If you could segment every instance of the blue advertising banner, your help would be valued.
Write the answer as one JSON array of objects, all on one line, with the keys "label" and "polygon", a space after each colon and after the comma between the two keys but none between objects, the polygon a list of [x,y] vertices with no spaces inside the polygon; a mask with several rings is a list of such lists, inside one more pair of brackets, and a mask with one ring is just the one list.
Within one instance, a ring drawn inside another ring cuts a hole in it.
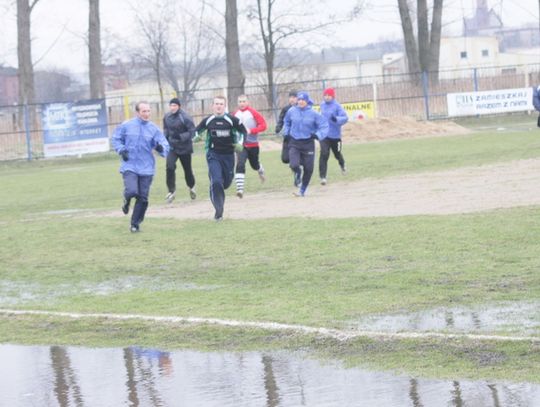
[{"label": "blue advertising banner", "polygon": [[109,151],[108,123],[106,106],[104,98],[74,102],[44,104],[42,110],[42,122],[45,157],[50,157],[66,155],[81,155],[87,153],[102,152]]}]

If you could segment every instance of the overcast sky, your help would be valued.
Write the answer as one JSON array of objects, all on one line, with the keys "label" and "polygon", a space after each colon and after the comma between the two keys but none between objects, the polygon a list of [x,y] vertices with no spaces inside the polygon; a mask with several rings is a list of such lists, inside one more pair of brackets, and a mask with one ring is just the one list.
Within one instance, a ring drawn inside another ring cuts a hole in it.
[{"label": "overcast sky", "polygon": [[[74,71],[85,71],[87,63],[87,48],[81,37],[87,32],[88,18],[88,0],[40,0],[32,14],[33,61],[40,59],[37,69],[54,67]],[[366,0],[367,5],[361,16],[353,23],[340,25],[331,42],[337,46],[356,46],[384,39],[398,39],[402,37],[399,15],[397,9],[397,0]],[[133,35],[135,28],[132,17],[133,11],[128,5],[131,0],[101,0],[101,10],[102,28],[109,30],[120,38],[128,38]],[[489,6],[502,16],[504,26],[513,27],[528,24],[538,25],[538,0],[488,0]],[[16,11],[13,0],[0,0],[0,22],[3,28],[0,38],[0,63],[16,67],[17,63],[16,42]],[[445,34],[457,36],[460,32],[462,18],[473,16],[476,0],[445,0],[443,19],[445,23]],[[328,2],[332,11],[340,8],[345,9],[356,3],[356,0],[332,0]],[[225,2],[216,0],[216,4]]]}]

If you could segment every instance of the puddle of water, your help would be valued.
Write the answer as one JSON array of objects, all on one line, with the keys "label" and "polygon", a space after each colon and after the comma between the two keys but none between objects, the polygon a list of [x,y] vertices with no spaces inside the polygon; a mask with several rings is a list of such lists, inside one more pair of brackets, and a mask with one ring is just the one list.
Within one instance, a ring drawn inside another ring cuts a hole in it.
[{"label": "puddle of water", "polygon": [[268,407],[287,406],[343,406],[428,407],[433,406],[524,407],[540,405],[540,385],[525,383],[512,384],[495,382],[426,380],[344,367],[339,362],[327,362],[323,364],[300,353],[274,352],[270,353],[252,352],[241,353],[181,351],[169,352],[135,347],[106,349],[94,349],[73,347],[0,345],[0,405],[25,407],[36,406],[181,406],[264,406]]},{"label": "puddle of water", "polygon": [[487,333],[500,331],[531,335],[540,333],[540,302],[513,302],[503,304],[473,308],[456,307],[452,308],[438,308],[420,312],[386,315],[372,315],[357,321],[350,321],[347,327],[362,330],[393,332],[407,331],[424,332]]},{"label": "puddle of water", "polygon": [[74,284],[57,284],[53,287],[45,286],[39,284],[26,282],[22,283],[10,281],[0,281],[0,307],[11,306],[26,303],[33,301],[41,301],[45,300],[50,301],[72,295],[77,295],[81,293],[93,295],[108,295],[116,293],[129,291],[140,288],[156,292],[168,290],[184,291],[199,290],[214,290],[219,286],[204,286],[191,283],[172,283],[163,279],[129,276],[131,277],[119,278],[95,283],[85,282]]}]

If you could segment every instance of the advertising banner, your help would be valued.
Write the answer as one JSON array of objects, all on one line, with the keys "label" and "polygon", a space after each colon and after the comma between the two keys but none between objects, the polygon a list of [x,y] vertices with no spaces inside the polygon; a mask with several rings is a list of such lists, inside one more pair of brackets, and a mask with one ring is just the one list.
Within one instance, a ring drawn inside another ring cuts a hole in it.
[{"label": "advertising banner", "polygon": [[451,93],[447,94],[448,116],[469,116],[533,110],[532,99],[532,88],[518,88],[512,89],[459,93]]},{"label": "advertising banner", "polygon": [[362,120],[368,118],[374,118],[375,114],[374,101],[366,101],[368,102],[344,103],[343,102],[342,106],[349,116],[350,120]]},{"label": "advertising banner", "polygon": [[43,131],[44,151],[45,157],[50,157],[70,155],[80,155],[88,153],[103,152],[109,151],[109,140],[107,128],[107,112],[104,98],[66,103],[53,103],[43,105],[41,118]]},{"label": "advertising banner", "polygon": [[[362,120],[368,118],[375,118],[375,105],[374,101],[368,101],[366,102],[358,102],[342,103],[341,105],[349,117],[350,120]],[[314,105],[313,109],[320,112],[320,105]]]}]

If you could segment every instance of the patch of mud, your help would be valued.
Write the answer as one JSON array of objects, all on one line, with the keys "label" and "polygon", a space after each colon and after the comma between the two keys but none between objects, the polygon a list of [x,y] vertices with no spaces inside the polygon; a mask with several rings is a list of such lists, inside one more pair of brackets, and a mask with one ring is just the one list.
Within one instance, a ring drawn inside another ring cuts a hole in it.
[{"label": "patch of mud", "polygon": [[[236,198],[232,187],[227,191],[228,195],[225,204],[225,219],[251,219],[295,217],[318,218],[383,217],[415,215],[438,215],[468,213],[505,208],[535,205],[540,205],[540,159],[530,159],[502,163],[427,173],[388,177],[380,179],[365,179],[353,182],[342,181],[322,186],[312,183],[305,198],[297,198],[292,195],[293,189],[276,192],[246,193],[243,199]],[[196,202],[176,202],[171,205],[151,205],[148,211],[148,217],[162,217],[184,219],[212,219],[214,211],[210,200],[202,194]],[[109,216],[123,216],[119,210],[104,215]]]},{"label": "patch of mud", "polygon": [[451,307],[437,308],[419,312],[387,315],[373,315],[356,321],[352,321],[346,326],[350,329],[369,330],[393,333],[406,331],[423,332],[481,333],[508,332],[524,335],[534,335],[540,333],[540,302],[511,302],[502,304],[477,306],[469,308],[461,307]]},{"label": "patch of mud", "polygon": [[[378,118],[350,121],[342,127],[342,138],[347,143],[357,143],[389,140],[396,139],[404,139],[458,135],[467,134],[472,133],[469,129],[450,121],[419,121],[412,117],[403,116],[401,117]],[[260,143],[261,147],[261,151],[276,151],[281,150],[282,144],[275,140],[271,140],[261,137]]]},{"label": "patch of mud", "polygon": [[69,215],[78,214],[82,212],[87,212],[87,210],[83,209],[61,209],[59,210],[53,210],[44,212],[44,214],[49,215]]},{"label": "patch of mud", "polygon": [[400,117],[368,119],[360,121],[352,121],[343,126],[343,139],[349,142],[363,142],[380,141],[392,139],[406,139],[424,137],[444,136],[466,134],[470,134],[470,130],[453,122],[447,121],[418,121],[411,117],[404,116]]}]

